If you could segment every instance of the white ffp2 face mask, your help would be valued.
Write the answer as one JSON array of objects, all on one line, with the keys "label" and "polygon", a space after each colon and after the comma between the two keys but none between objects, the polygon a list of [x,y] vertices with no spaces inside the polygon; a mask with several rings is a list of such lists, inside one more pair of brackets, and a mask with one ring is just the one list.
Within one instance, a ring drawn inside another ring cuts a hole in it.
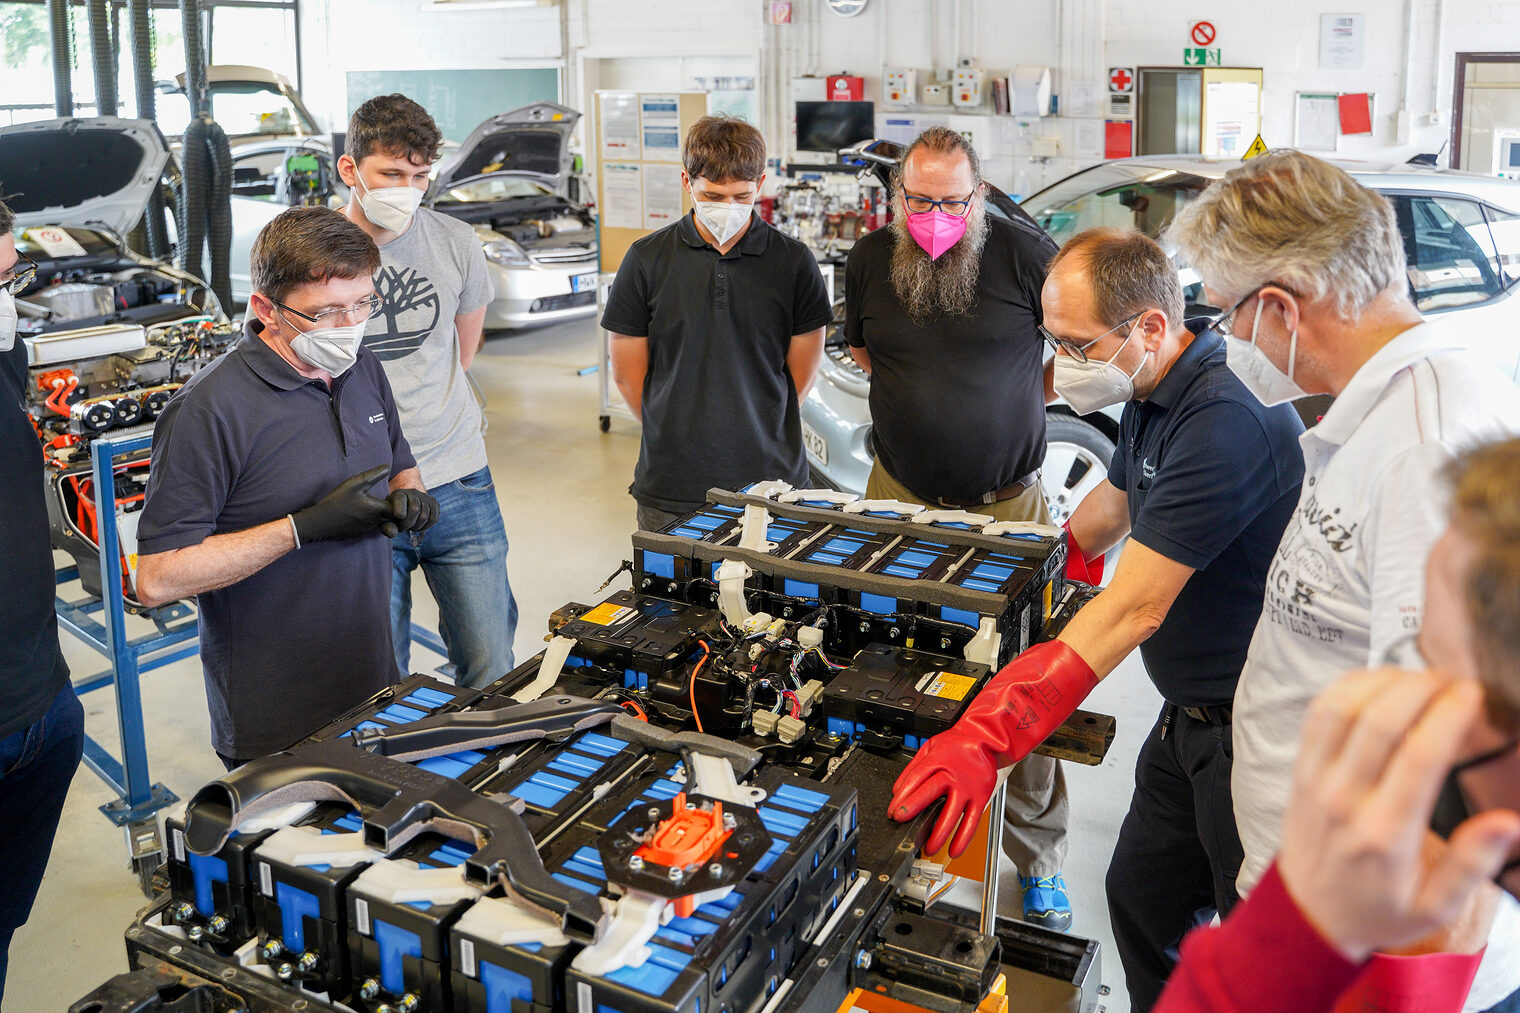
[{"label": "white ffp2 face mask", "polygon": [[742,229],[753,211],[753,205],[739,203],[693,201],[696,216],[715,238],[718,246],[724,245]]},{"label": "white ffp2 face mask", "polygon": [[390,232],[400,233],[406,230],[424,196],[424,192],[410,185],[369,189],[355,168],[356,179],[363,192],[358,200],[366,217],[375,225]]},{"label": "white ffp2 face mask", "polygon": [[367,320],[353,325],[317,328],[296,334],[290,341],[291,348],[295,355],[310,366],[324,370],[334,377],[341,375],[354,365],[366,330]]},{"label": "white ffp2 face mask", "polygon": [[9,352],[14,345],[18,324],[18,316],[13,296],[8,288],[0,288],[0,352]]},{"label": "white ffp2 face mask", "polygon": [[1308,395],[1293,380],[1292,375],[1295,369],[1297,328],[1291,332],[1286,375],[1279,370],[1257,344],[1257,331],[1265,303],[1259,299],[1249,341],[1233,337],[1226,339],[1227,365],[1243,384],[1264,406],[1273,407]]},{"label": "white ffp2 face mask", "polygon": [[1132,374],[1127,374],[1114,363],[1136,331],[1132,326],[1130,333],[1108,361],[1096,362],[1090,359],[1084,362],[1064,354],[1055,355],[1053,384],[1056,391],[1079,415],[1087,415],[1109,406],[1132,400],[1135,393],[1133,381],[1145,364],[1145,356]]}]

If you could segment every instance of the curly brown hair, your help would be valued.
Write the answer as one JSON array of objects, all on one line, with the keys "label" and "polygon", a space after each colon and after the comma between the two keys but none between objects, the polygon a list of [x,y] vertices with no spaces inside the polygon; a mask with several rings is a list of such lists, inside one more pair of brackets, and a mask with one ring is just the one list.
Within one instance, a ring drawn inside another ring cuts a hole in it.
[{"label": "curly brown hair", "polygon": [[756,127],[741,119],[722,115],[704,116],[693,124],[686,137],[683,153],[683,166],[691,180],[702,178],[712,183],[727,183],[757,180],[764,174],[766,151],[764,138]]},{"label": "curly brown hair", "polygon": [[431,115],[418,103],[400,93],[373,97],[360,105],[351,118],[345,140],[345,152],[357,163],[368,155],[378,153],[393,156],[404,156],[414,163],[425,164],[437,161],[442,141],[442,134]]}]

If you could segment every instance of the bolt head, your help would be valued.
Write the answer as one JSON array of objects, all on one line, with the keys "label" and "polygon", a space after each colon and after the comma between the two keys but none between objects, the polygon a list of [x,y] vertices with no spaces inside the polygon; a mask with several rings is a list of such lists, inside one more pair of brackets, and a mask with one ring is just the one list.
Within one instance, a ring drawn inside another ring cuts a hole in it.
[{"label": "bolt head", "polygon": [[316,952],[310,951],[306,951],[301,956],[298,962],[298,967],[304,971],[310,971],[315,968],[319,961],[319,956]]},{"label": "bolt head", "polygon": [[173,907],[172,914],[172,918],[175,923],[182,924],[192,916],[194,912],[193,906],[186,902],[180,902]]},{"label": "bolt head", "polygon": [[720,863],[714,862],[709,865],[708,870],[709,874],[715,877],[721,877],[724,872],[724,866]]},{"label": "bolt head", "polygon": [[658,818],[660,815],[660,809],[655,807],[650,807],[647,811],[647,815],[651,818]]},{"label": "bolt head", "polygon": [[419,999],[414,993],[405,993],[399,1001],[396,1007],[403,1013],[411,1013],[416,1009],[419,1004]]},{"label": "bolt head", "polygon": [[672,866],[668,870],[668,878],[673,882],[678,882],[682,880],[684,876],[684,874],[681,868]]},{"label": "bolt head", "polygon": [[723,815],[723,824],[725,828],[731,830],[736,827],[736,818],[732,813],[726,812]]},{"label": "bolt head", "polygon": [[863,949],[857,952],[855,963],[857,968],[864,970],[870,968],[872,961],[872,955]]},{"label": "bolt head", "polygon": [[864,633],[868,633],[870,629],[870,623],[864,621],[859,624],[859,632]]},{"label": "bolt head", "polygon": [[198,942],[202,940],[205,934],[203,927],[198,925],[190,927],[187,931],[188,937],[193,941]]},{"label": "bolt head", "polygon": [[629,868],[635,870],[639,870],[643,868],[644,862],[641,856],[635,854],[629,856],[628,863]]},{"label": "bolt head", "polygon": [[283,962],[275,968],[276,977],[283,981],[287,981],[294,975],[294,967],[288,962]]},{"label": "bolt head", "polygon": [[279,956],[284,950],[283,945],[279,939],[270,939],[261,948],[262,955],[267,959],[272,959]]},{"label": "bolt head", "polygon": [[359,990],[360,997],[364,999],[369,999],[375,997],[380,991],[380,983],[375,978],[369,978],[362,983]]},{"label": "bolt head", "polygon": [[207,930],[214,934],[220,935],[226,932],[230,925],[228,919],[220,914],[216,914],[207,922]]}]

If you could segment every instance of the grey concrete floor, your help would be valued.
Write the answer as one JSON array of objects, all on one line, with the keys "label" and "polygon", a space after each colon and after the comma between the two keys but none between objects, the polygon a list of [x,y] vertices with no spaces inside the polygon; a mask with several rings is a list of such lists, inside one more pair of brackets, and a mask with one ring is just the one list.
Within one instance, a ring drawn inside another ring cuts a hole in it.
[{"label": "grey concrete floor", "polygon": [[[596,362],[597,331],[590,320],[514,335],[492,335],[472,371],[487,400],[488,451],[511,544],[509,571],[521,613],[515,648],[521,660],[541,649],[549,612],[568,601],[595,602],[595,590],[629,553],[635,508],[626,491],[638,449],[637,428],[616,418],[609,433],[598,432],[598,376],[577,371]],[[113,797],[95,775],[82,766],[71,789],[47,874],[31,918],[12,943],[4,1009],[18,1011],[59,1011],[126,966],[121,934],[144,901],[128,862],[124,835],[97,810]],[[1113,1013],[1126,1013],[1128,1005],[1107,919],[1102,877],[1132,788],[1134,758],[1160,702],[1135,655],[1097,689],[1086,706],[1118,717],[1118,737],[1105,763],[1097,768],[1067,767],[1072,800],[1071,849],[1065,873],[1073,901],[1076,933],[1101,941],[1104,979],[1113,988],[1104,1005]],[[142,684],[151,776],[184,798],[223,770],[211,750],[199,661],[193,658],[148,673]],[[106,688],[85,697],[87,731],[114,753],[117,741],[114,693]],[[76,678],[101,670],[103,660],[65,634],[65,651]],[[419,573],[413,591],[418,622],[433,624],[437,611]],[[1005,869],[1000,909],[1012,914],[1020,908],[1017,880]],[[412,668],[423,671],[442,660],[417,649]]]}]

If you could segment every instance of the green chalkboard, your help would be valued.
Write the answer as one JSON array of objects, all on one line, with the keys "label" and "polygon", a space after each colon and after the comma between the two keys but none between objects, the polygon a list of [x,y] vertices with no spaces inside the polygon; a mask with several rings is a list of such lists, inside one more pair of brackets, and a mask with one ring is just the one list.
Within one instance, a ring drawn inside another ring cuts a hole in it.
[{"label": "green chalkboard", "polygon": [[534,102],[559,100],[558,71],[552,68],[535,69],[461,70],[395,70],[351,71],[346,74],[347,102],[346,120],[365,101],[373,96],[398,92],[405,94],[429,110],[447,140],[461,143],[474,128],[490,117]]}]

